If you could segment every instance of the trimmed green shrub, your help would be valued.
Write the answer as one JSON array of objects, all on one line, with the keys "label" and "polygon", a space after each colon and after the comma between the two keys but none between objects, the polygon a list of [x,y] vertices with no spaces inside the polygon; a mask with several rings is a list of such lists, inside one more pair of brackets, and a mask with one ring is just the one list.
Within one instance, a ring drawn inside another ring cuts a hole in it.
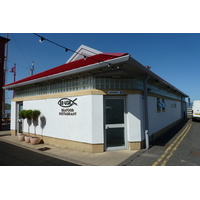
[{"label": "trimmed green shrub", "polygon": [[30,120],[32,117],[32,110],[26,110],[25,114],[26,118]]},{"label": "trimmed green shrub", "polygon": [[26,110],[22,110],[19,112],[19,116],[23,119],[27,118],[26,117]]},{"label": "trimmed green shrub", "polygon": [[34,110],[33,109],[32,114],[33,119],[37,119],[38,117],[41,113],[39,110]]}]

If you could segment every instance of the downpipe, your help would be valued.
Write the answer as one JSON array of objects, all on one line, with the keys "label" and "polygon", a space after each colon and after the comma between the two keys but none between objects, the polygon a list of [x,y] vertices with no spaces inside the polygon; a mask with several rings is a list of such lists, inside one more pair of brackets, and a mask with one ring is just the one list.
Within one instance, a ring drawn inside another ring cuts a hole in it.
[{"label": "downpipe", "polygon": [[147,82],[149,78],[149,75],[147,75],[144,80],[144,108],[145,122],[145,126],[144,130],[145,129],[144,133],[146,145],[146,149],[149,149],[149,133],[148,135],[149,131],[149,127],[148,112],[148,103],[147,94],[148,96],[147,91]]},{"label": "downpipe", "polygon": [[149,149],[149,139],[148,130],[145,130],[145,137],[146,145],[146,149]]}]

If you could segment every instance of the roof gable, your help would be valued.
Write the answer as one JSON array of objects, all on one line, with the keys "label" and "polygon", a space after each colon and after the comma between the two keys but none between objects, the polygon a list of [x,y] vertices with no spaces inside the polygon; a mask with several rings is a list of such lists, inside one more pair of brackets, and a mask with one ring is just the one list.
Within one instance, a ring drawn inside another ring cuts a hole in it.
[{"label": "roof gable", "polygon": [[83,56],[89,57],[97,54],[104,53],[102,52],[87,46],[83,45],[81,45],[72,56],[68,59],[66,63],[72,62],[80,59],[83,59]]}]

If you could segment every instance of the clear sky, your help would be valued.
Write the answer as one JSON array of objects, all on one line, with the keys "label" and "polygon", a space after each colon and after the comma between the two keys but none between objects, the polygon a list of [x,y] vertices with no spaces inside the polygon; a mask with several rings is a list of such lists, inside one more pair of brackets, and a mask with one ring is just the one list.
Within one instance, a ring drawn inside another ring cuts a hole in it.
[{"label": "clear sky", "polygon": [[[152,66],[151,70],[158,75],[191,97],[191,103],[193,100],[200,99],[200,93],[197,88],[199,84],[200,68],[200,34],[196,33],[37,33],[40,35],[69,49],[76,50],[82,44],[104,52],[113,52],[128,53],[135,59],[142,64]],[[69,51],[67,52],[63,49],[47,41],[39,42],[40,38],[31,33],[9,33],[10,42],[8,44],[9,48],[8,61],[7,83],[13,82],[13,73],[9,72],[16,62],[17,72],[16,80],[28,77],[32,61],[34,61],[35,69],[34,74],[60,65],[64,64],[73,53]],[[11,98],[11,92],[7,92],[7,98]],[[6,37],[6,33],[1,33],[0,36]]]}]

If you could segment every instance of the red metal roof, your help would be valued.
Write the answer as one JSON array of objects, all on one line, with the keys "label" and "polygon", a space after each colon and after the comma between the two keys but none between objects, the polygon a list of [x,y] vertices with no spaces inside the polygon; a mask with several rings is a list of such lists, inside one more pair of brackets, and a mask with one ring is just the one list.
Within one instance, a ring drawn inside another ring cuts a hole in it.
[{"label": "red metal roof", "polygon": [[99,54],[89,57],[85,58],[87,59],[82,59],[78,60],[68,63],[61,65],[56,67],[39,73],[25,78],[9,84],[8,84],[3,87],[14,85],[16,84],[25,82],[41,78],[68,71],[75,69],[76,69],[89,65],[104,61],[108,61],[115,58],[121,57],[125,55],[129,55],[126,53],[101,53],[103,54]]}]

